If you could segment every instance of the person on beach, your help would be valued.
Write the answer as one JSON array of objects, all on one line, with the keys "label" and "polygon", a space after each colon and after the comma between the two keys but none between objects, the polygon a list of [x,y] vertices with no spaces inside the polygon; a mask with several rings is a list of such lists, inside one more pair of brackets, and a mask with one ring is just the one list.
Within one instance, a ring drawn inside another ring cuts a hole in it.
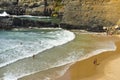
[{"label": "person on beach", "polygon": [[20,46],[21,45],[24,43],[20,42]]},{"label": "person on beach", "polygon": [[35,57],[34,53],[32,57],[33,57],[34,60]]},{"label": "person on beach", "polygon": [[97,65],[101,64],[100,63],[99,64],[96,57],[93,62],[93,64]]},{"label": "person on beach", "polygon": [[109,35],[118,34],[119,26],[120,25],[116,25],[108,27],[104,27],[102,28],[106,31],[107,35]]}]

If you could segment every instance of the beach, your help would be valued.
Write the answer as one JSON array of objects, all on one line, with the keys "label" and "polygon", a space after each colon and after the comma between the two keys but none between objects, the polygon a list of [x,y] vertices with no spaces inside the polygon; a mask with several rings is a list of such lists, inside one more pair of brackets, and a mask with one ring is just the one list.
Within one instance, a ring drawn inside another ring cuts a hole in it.
[{"label": "beach", "polygon": [[[120,77],[119,76],[120,71],[119,66],[120,66],[118,62],[120,61],[120,57],[119,59],[120,54],[118,53],[120,53],[119,49],[120,51],[120,46],[119,37],[117,36],[108,36],[104,34],[99,33],[97,34],[92,33],[93,37],[96,37],[97,35],[98,41],[111,41],[115,42],[116,48],[116,50],[104,51],[98,54],[96,54],[90,57],[84,58],[71,64],[67,64],[62,66],[51,68],[53,69],[49,69],[41,72],[37,72],[37,73],[26,76],[19,79],[20,80],[119,80]],[[56,72],[58,72],[64,69],[65,69],[66,66],[69,66],[70,65],[70,67],[67,67],[68,69],[64,71],[61,75],[60,77],[57,73],[56,75]],[[80,32],[76,32],[77,34],[78,37],[80,33]],[[47,75],[52,74],[54,74],[55,73],[55,75],[49,76]],[[49,77],[44,79],[43,79],[43,76]],[[79,48],[76,45],[77,49]],[[70,43],[69,47],[71,45]],[[53,78],[48,78],[51,77]],[[103,45],[105,45],[104,43]]]},{"label": "beach", "polygon": [[[73,65],[71,67],[65,75],[58,79],[56,80],[119,80],[120,78],[119,74],[120,72],[120,68],[119,70],[120,64],[120,53],[119,55],[120,51],[119,52],[120,48],[120,43],[119,41],[117,42],[116,43],[117,48],[116,51],[110,51],[104,52],[100,54],[94,56],[82,61],[78,62],[77,62]],[[94,60],[97,59],[97,63],[99,64],[94,64]]]},{"label": "beach", "polygon": [[120,75],[119,77],[120,71],[120,31],[120,0],[34,0],[4,0],[0,0],[0,80],[120,80]]}]

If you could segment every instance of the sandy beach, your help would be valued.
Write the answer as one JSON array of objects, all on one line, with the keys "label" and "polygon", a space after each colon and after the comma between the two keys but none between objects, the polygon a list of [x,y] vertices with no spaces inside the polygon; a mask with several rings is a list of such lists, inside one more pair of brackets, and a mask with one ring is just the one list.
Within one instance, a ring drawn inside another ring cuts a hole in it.
[{"label": "sandy beach", "polygon": [[[118,36],[107,36],[108,39],[110,39],[115,42],[117,49],[114,51],[107,51],[91,57],[87,59],[79,61],[71,65],[71,67],[66,71],[64,75],[56,79],[49,79],[49,78],[45,80],[119,80],[120,78],[119,73],[120,75],[120,62],[119,64],[120,60],[120,44],[119,40],[120,40]],[[48,71],[43,71],[45,72],[40,72],[39,74],[39,72],[35,74],[32,74],[32,75],[21,78],[20,80],[42,80],[41,77],[42,74],[48,73]],[[59,70],[59,69],[65,67],[63,66],[61,67],[60,67],[49,70],[49,74],[52,74],[54,71]],[[99,36],[98,33],[97,35]]]},{"label": "sandy beach", "polygon": [[[117,47],[116,51],[110,51],[104,52],[98,55],[96,55],[85,60],[77,62],[73,65],[71,67],[65,74],[65,75],[58,79],[56,80],[119,80],[120,78],[119,73],[120,75],[120,62],[119,64],[120,60],[120,43],[119,41],[115,41],[116,47]],[[94,62],[97,58],[97,62],[95,64]],[[114,36],[113,38],[115,38]]]}]

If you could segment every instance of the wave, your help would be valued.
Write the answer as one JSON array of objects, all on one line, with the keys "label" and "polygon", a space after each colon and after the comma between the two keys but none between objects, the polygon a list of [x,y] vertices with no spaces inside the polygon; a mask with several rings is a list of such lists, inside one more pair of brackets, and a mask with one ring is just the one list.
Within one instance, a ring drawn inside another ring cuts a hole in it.
[{"label": "wave", "polygon": [[[48,80],[46,79],[52,80],[54,75],[54,78],[57,78],[63,76],[64,74],[71,66],[72,65],[78,61],[80,61],[91,57],[99,54],[106,51],[115,51],[116,50],[116,46],[115,46],[114,42],[110,41],[112,42],[108,42],[104,48],[98,49],[95,50],[89,53],[85,54],[84,53],[84,49],[80,49],[82,50],[76,52],[76,51],[71,52],[68,56],[67,58],[60,59],[60,60],[55,63],[56,64],[50,65],[52,66],[46,69],[42,70],[41,69],[42,73],[44,71],[48,71],[49,72],[49,70],[52,70],[58,68],[58,70],[54,70],[53,72],[55,73],[50,74],[52,73],[47,73],[43,75],[45,76],[41,78],[43,79],[40,80]],[[33,74],[39,72],[41,71],[37,71],[36,72],[25,74],[21,76],[17,77],[20,78],[24,76],[27,76],[31,74]],[[63,68],[59,68],[63,66],[64,66]],[[56,75],[57,73],[57,77]]]},{"label": "wave", "polygon": [[[28,41],[25,42],[22,40],[17,39],[12,41],[13,40],[6,39],[8,40],[4,40],[5,43],[7,43],[5,47],[4,48],[6,47],[6,49],[2,50],[1,48],[0,51],[1,49],[0,53],[3,53],[1,54],[0,55],[0,61],[1,59],[0,67],[3,67],[7,65],[15,62],[21,59],[27,58],[37,54],[46,50],[54,47],[55,46],[61,45],[66,43],[74,39],[75,37],[75,35],[73,33],[66,30],[60,30],[62,31],[48,32],[44,35],[41,35],[44,37],[40,39],[42,40],[39,40],[39,38],[36,38],[42,34],[37,34],[32,32],[29,32],[26,36],[24,33],[20,36],[18,37],[22,37],[24,34],[24,37],[29,38],[25,40],[28,40]],[[31,35],[35,37],[29,41],[30,36],[31,36]],[[2,43],[0,44],[4,46]],[[15,46],[12,48],[10,47]],[[16,35],[17,36],[20,34]]]},{"label": "wave", "polygon": [[46,19],[50,19],[52,17],[48,16],[38,16],[26,15],[11,15],[12,17],[25,18],[33,18]]},{"label": "wave", "polygon": [[[114,42],[113,41],[109,41],[111,42],[104,43],[103,47],[104,45],[104,48],[95,50],[90,53],[87,54],[83,57],[78,60],[78,61],[90,58],[91,57],[99,54],[103,52],[110,51],[115,51],[116,50],[116,46]],[[101,45],[103,44],[98,44]]]},{"label": "wave", "polygon": [[5,16],[3,17],[8,16],[10,15],[8,13],[4,11],[4,12],[0,14],[0,16]]},{"label": "wave", "polygon": [[15,17],[19,17],[23,18],[21,17],[26,18],[36,18],[45,19],[43,18],[48,19],[52,17],[46,16],[38,16],[26,15],[11,15],[4,11],[3,13],[0,13],[0,16],[4,16],[2,17],[9,16]]},{"label": "wave", "polygon": [[[84,54],[81,54],[81,56],[79,56],[79,58],[78,58],[78,55],[75,55],[74,56],[72,55],[72,57],[75,57],[75,58],[70,58],[69,61],[65,64],[62,63],[63,65],[59,65],[58,67],[62,66],[67,65],[65,69],[61,70],[61,72],[59,72],[60,74],[58,77],[55,78],[58,78],[64,75],[65,73],[71,67],[71,65],[75,64],[76,62],[81,61],[90,58],[90,57],[103,53],[103,52],[106,52],[106,51],[115,51],[116,50],[116,46],[115,43],[113,41],[107,42],[107,44],[106,43],[104,44],[105,47],[104,48],[98,49],[86,54],[85,56]],[[49,80],[51,80],[51,78],[49,77]],[[46,80],[45,78],[44,80]],[[69,62],[69,61],[71,61]],[[68,65],[68,64],[70,64]],[[101,45],[101,44],[100,44]],[[109,54],[109,53],[108,54]],[[77,57],[76,57],[77,56]]]},{"label": "wave", "polygon": [[0,16],[8,16],[19,17],[32,18],[43,18],[41,19],[46,18],[52,18],[48,16],[38,16],[26,15],[12,15],[8,14],[5,10],[3,13],[0,13]]},{"label": "wave", "polygon": [[[85,55],[81,54],[81,56],[77,54],[71,55],[72,56],[68,57],[68,60],[64,60],[61,62],[60,60],[61,64],[61,66],[58,62],[59,65],[57,65],[52,68],[51,69],[56,68],[58,68],[62,66],[66,66],[61,70],[59,70],[56,72],[58,76],[53,77],[56,78],[58,78],[64,75],[69,68],[74,64],[79,61],[87,59],[91,57],[102,53],[108,51],[115,51],[116,49],[116,44],[115,46],[114,42],[110,41],[112,42],[108,42],[111,44],[106,44],[109,46],[103,49],[98,49],[91,52]],[[48,72],[49,76],[46,76],[46,74],[43,80],[54,80],[52,78],[54,74],[49,74]],[[108,54],[109,54],[109,53],[108,52]],[[55,72],[55,71],[54,70],[54,72]],[[29,75],[30,75],[30,74],[29,73]],[[27,76],[27,75],[26,74],[26,76]],[[49,70],[50,70],[50,69],[49,69]]]}]

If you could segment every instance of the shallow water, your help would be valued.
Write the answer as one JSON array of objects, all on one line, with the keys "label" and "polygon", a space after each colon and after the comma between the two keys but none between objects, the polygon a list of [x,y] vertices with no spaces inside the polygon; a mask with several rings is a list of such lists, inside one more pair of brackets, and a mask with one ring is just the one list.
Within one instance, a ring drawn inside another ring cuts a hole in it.
[{"label": "shallow water", "polygon": [[[24,29],[26,30],[22,29],[21,30],[5,31],[0,31],[0,46],[1,44],[0,49],[0,67],[1,69],[5,66],[9,65],[19,60],[21,60],[25,58],[30,57],[39,53],[43,51],[59,45],[61,45],[69,41],[73,40],[75,36],[74,35],[74,34],[68,31],[60,29],[33,29],[35,30],[28,29],[30,30]],[[13,70],[19,74],[15,75],[12,72],[14,71],[9,71],[8,70],[9,74],[5,72],[5,73],[1,74],[3,75],[7,75],[7,77],[4,77],[4,80],[10,80],[13,78],[13,80],[17,78],[17,77],[22,75],[27,73],[25,71],[21,72],[20,68],[17,68],[17,65],[15,65]],[[46,64],[46,62],[42,62],[39,64],[43,65],[42,64]],[[13,77],[9,79],[9,76],[11,77]],[[29,67],[26,68],[29,69]],[[33,72],[35,71],[33,70],[32,70]],[[1,72],[3,71],[0,71],[0,73]],[[23,63],[22,65],[24,65]],[[41,66],[43,67],[45,66]]]},{"label": "shallow water", "polygon": [[[40,71],[38,73],[19,79],[22,80],[54,80],[59,77],[63,75],[69,68],[72,65],[78,61],[89,58],[90,57],[101,53],[102,52],[107,51],[111,51],[116,50],[116,47],[113,41],[109,38],[106,37],[108,36],[102,35],[104,36],[100,35],[92,34],[88,33],[84,34],[78,33],[80,34],[76,34],[76,38],[72,41],[64,45],[56,47],[52,49],[48,50],[42,53],[45,54],[46,54],[46,56],[44,55],[45,58],[47,55],[47,59],[44,59],[45,61],[50,60],[50,62],[48,62],[48,64],[55,63],[55,64],[47,69]],[[39,55],[36,57],[40,57],[40,55]],[[48,57],[49,55],[49,59]]]}]

